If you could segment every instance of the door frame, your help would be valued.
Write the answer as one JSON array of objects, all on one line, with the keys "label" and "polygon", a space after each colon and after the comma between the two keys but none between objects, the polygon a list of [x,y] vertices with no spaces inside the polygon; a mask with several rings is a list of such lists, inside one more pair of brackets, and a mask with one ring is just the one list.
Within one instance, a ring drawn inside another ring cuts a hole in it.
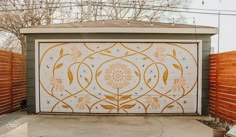
[{"label": "door frame", "polygon": [[36,39],[35,42],[35,101],[36,113],[39,113],[40,111],[40,101],[39,82],[39,62],[38,64],[39,58],[39,50],[38,50],[40,42],[48,42],[52,43],[67,42],[109,42],[117,43],[115,42],[131,42],[136,43],[140,42],[157,43],[197,43],[198,49],[197,54],[198,52],[197,58],[198,56],[197,62],[198,60],[198,73],[197,80],[198,78],[197,85],[198,86],[197,89],[198,89],[197,94],[197,114],[200,115],[202,114],[202,40],[198,40],[194,39],[190,40],[186,40],[168,39]]}]

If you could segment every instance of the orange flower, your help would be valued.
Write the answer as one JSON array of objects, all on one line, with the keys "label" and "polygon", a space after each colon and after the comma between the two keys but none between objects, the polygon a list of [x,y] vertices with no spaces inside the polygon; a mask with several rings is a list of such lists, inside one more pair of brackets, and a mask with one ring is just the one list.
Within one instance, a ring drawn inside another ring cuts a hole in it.
[{"label": "orange flower", "polygon": [[157,97],[155,97],[147,96],[146,99],[146,103],[150,104],[151,108],[154,110],[158,109],[160,106],[159,102]]},{"label": "orange flower", "polygon": [[71,54],[73,62],[74,61],[76,61],[82,54],[80,50],[79,51],[76,47],[72,47],[74,48],[71,48],[72,53]]},{"label": "orange flower", "polygon": [[120,89],[128,85],[129,85],[131,78],[132,78],[130,69],[125,65],[120,63],[116,63],[116,64],[109,65],[111,66],[106,70],[105,75],[105,80],[107,80],[107,85],[112,86],[112,88],[117,89],[119,88]]},{"label": "orange flower", "polygon": [[175,79],[174,81],[174,85],[172,86],[172,90],[175,91],[180,91],[181,88],[186,85],[186,81],[183,77],[181,78]]},{"label": "orange flower", "polygon": [[86,95],[82,97],[79,97],[77,106],[75,106],[81,110],[83,110],[87,104],[88,105],[90,103],[90,99],[89,95]]},{"label": "orange flower", "polygon": [[62,79],[53,77],[50,79],[50,84],[56,88],[56,90],[60,91],[64,90],[64,88],[62,84]]},{"label": "orange flower", "polygon": [[159,61],[162,62],[164,61],[165,54],[163,54],[165,50],[164,48],[160,47],[158,47],[157,50],[154,55],[155,55],[156,59],[157,57]]}]

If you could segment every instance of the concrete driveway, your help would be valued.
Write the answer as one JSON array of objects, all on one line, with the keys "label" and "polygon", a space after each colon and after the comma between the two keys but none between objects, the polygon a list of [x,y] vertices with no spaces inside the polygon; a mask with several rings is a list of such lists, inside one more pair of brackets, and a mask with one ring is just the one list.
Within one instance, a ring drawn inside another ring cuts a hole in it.
[{"label": "concrete driveway", "polygon": [[202,119],[207,117],[177,116],[173,117],[167,116],[105,116],[72,116],[50,115],[28,115],[24,112],[16,112],[11,114],[0,116],[0,137],[212,137],[212,132],[210,128],[195,120],[198,119]]}]

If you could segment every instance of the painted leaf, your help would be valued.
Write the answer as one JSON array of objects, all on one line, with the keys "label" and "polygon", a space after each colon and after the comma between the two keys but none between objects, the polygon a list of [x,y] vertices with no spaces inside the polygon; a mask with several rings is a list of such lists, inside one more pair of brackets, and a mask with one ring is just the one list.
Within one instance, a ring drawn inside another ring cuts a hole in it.
[{"label": "painted leaf", "polygon": [[85,76],[84,80],[88,83],[89,83],[88,77],[87,79]]},{"label": "painted leaf", "polygon": [[143,60],[146,60],[147,58],[148,57],[144,57]]},{"label": "painted leaf", "polygon": [[115,97],[114,99],[114,97],[105,95],[106,99],[113,101],[117,101]]},{"label": "painted leaf", "polygon": [[96,77],[100,76],[100,75],[102,71],[99,71],[96,75]]},{"label": "painted leaf", "polygon": [[70,85],[73,81],[73,75],[71,71],[72,70],[68,70],[68,74],[67,72],[68,75],[69,83]]},{"label": "painted leaf", "polygon": [[176,57],[176,52],[174,48],[173,51],[173,57]]},{"label": "painted leaf", "polygon": [[60,52],[60,56],[62,56],[64,52],[63,48],[61,48]]},{"label": "painted leaf", "polygon": [[108,50],[104,50],[106,51],[105,52],[110,53],[112,52]]},{"label": "painted leaf", "polygon": [[131,104],[133,105],[126,104],[128,105],[124,105],[119,108],[122,109],[129,109],[133,108],[136,104]]},{"label": "painted leaf", "polygon": [[110,109],[115,109],[115,107],[111,105],[102,105],[101,103],[101,106],[105,109],[107,109],[112,110]]},{"label": "painted leaf", "polygon": [[173,108],[175,106],[173,105],[168,105],[167,108]]},{"label": "painted leaf", "polygon": [[130,98],[132,96],[130,95],[127,95],[123,96],[119,99],[122,100],[126,100]]},{"label": "painted leaf", "polygon": [[151,78],[149,78],[147,82],[148,83],[152,82],[151,81]]},{"label": "painted leaf", "polygon": [[177,69],[181,70],[180,66],[176,64],[173,64],[173,67]]},{"label": "painted leaf", "polygon": [[139,75],[140,77],[139,72],[135,71],[136,76],[138,76],[139,78]]},{"label": "painted leaf", "polygon": [[56,65],[55,69],[61,68],[63,65],[63,63],[59,63],[61,64]]},{"label": "painted leaf", "polygon": [[168,70],[165,70],[164,74],[163,75],[163,81],[165,85],[167,84],[168,74]]},{"label": "painted leaf", "polygon": [[89,59],[94,59],[94,57],[89,57]]},{"label": "painted leaf", "polygon": [[63,108],[70,108],[69,105],[64,105],[66,104],[62,105]]}]

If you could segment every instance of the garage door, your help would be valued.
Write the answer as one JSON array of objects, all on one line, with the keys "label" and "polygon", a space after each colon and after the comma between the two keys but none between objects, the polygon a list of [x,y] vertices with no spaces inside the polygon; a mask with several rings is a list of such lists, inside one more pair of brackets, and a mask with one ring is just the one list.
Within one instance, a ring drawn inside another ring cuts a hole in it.
[{"label": "garage door", "polygon": [[39,57],[38,61],[39,65],[39,112],[67,112],[90,113],[197,113],[197,79],[198,73],[197,60],[198,46],[194,43],[80,43],[77,42],[73,43],[39,43],[38,47]]}]

